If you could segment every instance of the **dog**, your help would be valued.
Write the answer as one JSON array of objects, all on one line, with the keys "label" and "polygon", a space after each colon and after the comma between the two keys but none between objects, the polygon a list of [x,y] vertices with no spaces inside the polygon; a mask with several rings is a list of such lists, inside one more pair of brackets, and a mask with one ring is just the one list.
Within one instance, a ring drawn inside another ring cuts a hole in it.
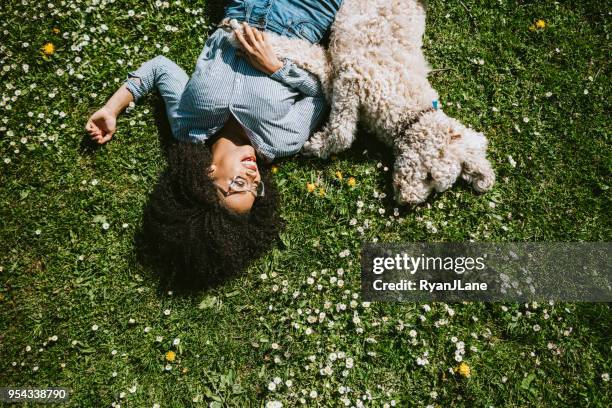
[{"label": "dog", "polygon": [[349,148],[355,139],[358,120],[385,144],[393,148],[395,159],[393,177],[395,199],[400,204],[417,204],[423,202],[435,190],[440,192],[449,189],[460,176],[471,184],[477,192],[489,191],[495,183],[495,174],[486,156],[488,142],[484,134],[467,127],[444,113],[438,105],[439,96],[427,79],[430,69],[422,50],[422,39],[425,28],[426,14],[424,6],[418,0],[345,0],[337,14],[331,29],[328,51],[331,67],[332,101],[329,119],[323,128],[308,140],[301,151],[303,155],[325,158]]}]

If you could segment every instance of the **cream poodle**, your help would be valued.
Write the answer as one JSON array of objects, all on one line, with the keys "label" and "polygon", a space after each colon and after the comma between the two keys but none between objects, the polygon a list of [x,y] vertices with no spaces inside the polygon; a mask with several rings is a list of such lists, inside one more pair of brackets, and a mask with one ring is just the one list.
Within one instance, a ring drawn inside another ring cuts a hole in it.
[{"label": "cream poodle", "polygon": [[332,27],[329,50],[332,69],[332,107],[328,122],[321,131],[313,135],[303,148],[303,154],[325,157],[349,148],[355,139],[358,119],[386,145],[393,147],[395,156],[393,179],[396,200],[403,205],[423,202],[433,190],[442,191],[448,189],[460,176],[481,193],[491,189],[495,181],[495,174],[486,156],[488,141],[483,134],[463,125],[458,121],[448,116],[437,106],[438,95],[428,81],[427,76],[430,69],[421,50],[426,18],[424,6],[416,0],[345,0]]}]

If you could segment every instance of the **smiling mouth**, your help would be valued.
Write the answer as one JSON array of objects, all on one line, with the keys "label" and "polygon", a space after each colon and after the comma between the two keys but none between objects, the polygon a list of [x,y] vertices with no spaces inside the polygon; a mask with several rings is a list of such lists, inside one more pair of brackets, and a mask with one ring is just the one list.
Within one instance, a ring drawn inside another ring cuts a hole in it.
[{"label": "smiling mouth", "polygon": [[247,168],[251,170],[257,171],[257,167],[256,160],[255,156],[247,156],[241,160],[241,163]]}]

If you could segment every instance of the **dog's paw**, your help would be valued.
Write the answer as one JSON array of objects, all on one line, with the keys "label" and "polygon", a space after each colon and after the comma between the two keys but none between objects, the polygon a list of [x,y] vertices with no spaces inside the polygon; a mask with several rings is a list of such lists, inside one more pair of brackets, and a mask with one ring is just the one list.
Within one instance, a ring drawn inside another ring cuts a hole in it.
[{"label": "dog's paw", "polygon": [[432,192],[433,186],[428,178],[424,178],[423,175],[413,171],[413,169],[400,169],[402,170],[395,169],[393,176],[393,182],[394,194],[396,202],[401,205],[415,205],[424,202]]},{"label": "dog's paw", "polygon": [[308,157],[317,157],[325,159],[329,157],[333,153],[330,148],[330,144],[325,142],[326,138],[326,133],[323,131],[314,134],[303,146],[301,150],[301,154]]},{"label": "dog's paw", "polygon": [[422,203],[427,200],[432,191],[426,184],[417,185],[403,186],[394,185],[394,195],[396,202],[400,205],[416,205]]},{"label": "dog's paw", "polygon": [[313,143],[310,141],[305,142],[305,143],[300,151],[301,154],[306,157],[319,157],[319,148],[316,143]]},{"label": "dog's paw", "polygon": [[484,157],[478,157],[477,159],[465,162],[463,166],[463,171],[462,176],[467,182],[471,183],[475,190],[480,193],[484,193],[492,189],[496,180],[495,173],[489,161]]}]

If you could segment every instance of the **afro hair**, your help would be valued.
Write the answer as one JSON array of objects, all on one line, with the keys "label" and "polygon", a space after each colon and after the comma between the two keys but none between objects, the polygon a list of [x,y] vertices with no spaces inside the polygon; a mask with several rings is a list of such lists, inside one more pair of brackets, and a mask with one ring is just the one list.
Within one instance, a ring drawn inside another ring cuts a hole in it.
[{"label": "afro hair", "polygon": [[277,191],[266,166],[260,166],[260,174],[266,186],[265,196],[256,199],[249,213],[238,214],[224,207],[221,203],[215,186],[205,170],[212,164],[212,154],[208,145],[201,143],[177,142],[168,147],[168,167],[162,174],[145,208],[139,246],[145,259],[152,262],[162,277],[175,287],[185,286],[192,291],[215,286],[245,270],[251,262],[270,249],[284,225],[278,213],[279,200]]}]

